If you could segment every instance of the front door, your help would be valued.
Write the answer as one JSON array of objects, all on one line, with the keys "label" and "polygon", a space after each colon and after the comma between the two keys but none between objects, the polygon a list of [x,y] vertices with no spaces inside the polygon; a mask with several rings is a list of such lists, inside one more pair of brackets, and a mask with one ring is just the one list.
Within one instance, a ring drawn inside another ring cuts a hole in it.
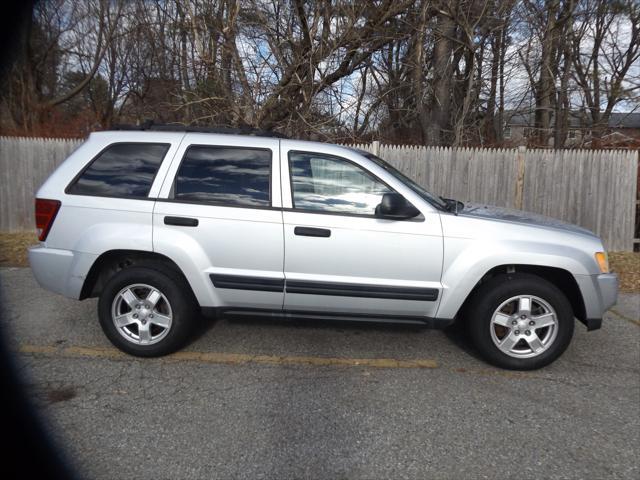
[{"label": "front door", "polygon": [[[317,311],[352,314],[431,317],[435,315],[441,288],[440,279],[443,253],[441,225],[438,213],[424,206],[415,205],[423,213],[414,219],[400,221],[376,218],[375,209],[384,193],[402,190],[395,179],[384,181],[363,167],[363,158],[355,152],[328,146],[325,153],[313,152],[303,142],[281,141],[281,167],[282,173],[286,287],[284,308],[289,311]],[[406,186],[400,194],[407,195]]]}]

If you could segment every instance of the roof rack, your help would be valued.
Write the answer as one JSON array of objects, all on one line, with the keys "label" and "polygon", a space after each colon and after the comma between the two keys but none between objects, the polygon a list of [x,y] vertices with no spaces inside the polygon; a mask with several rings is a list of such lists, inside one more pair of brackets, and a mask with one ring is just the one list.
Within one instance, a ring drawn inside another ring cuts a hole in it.
[{"label": "roof rack", "polygon": [[147,131],[169,131],[195,133],[209,133],[226,134],[245,135],[280,138],[284,139],[289,138],[285,135],[277,132],[248,127],[231,128],[227,127],[210,127],[188,126],[177,124],[162,124],[151,121],[146,121],[138,125],[118,124],[111,126],[111,130]]}]

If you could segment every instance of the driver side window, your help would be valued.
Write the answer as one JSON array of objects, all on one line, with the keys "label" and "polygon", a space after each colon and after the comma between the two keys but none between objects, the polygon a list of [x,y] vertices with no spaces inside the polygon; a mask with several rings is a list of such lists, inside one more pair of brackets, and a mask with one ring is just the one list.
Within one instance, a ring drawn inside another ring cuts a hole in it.
[{"label": "driver side window", "polygon": [[383,194],[394,192],[390,188],[359,166],[340,157],[315,153],[290,151],[289,156],[289,165],[294,208],[303,210],[365,215],[374,215],[376,207],[381,201]]}]

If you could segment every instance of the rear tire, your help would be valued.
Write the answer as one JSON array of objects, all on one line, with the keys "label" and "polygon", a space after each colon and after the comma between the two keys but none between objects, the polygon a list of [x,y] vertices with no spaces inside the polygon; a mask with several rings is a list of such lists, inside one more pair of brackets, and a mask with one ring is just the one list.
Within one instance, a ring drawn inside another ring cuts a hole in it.
[{"label": "rear tire", "polygon": [[154,357],[169,354],[181,348],[191,335],[197,315],[196,303],[187,286],[162,272],[145,266],[128,268],[120,271],[110,278],[102,290],[98,304],[98,311],[100,324],[106,336],[117,348],[129,354],[142,357]]},{"label": "rear tire", "polygon": [[573,335],[574,327],[574,315],[570,303],[564,294],[553,284],[538,276],[522,273],[498,275],[479,287],[465,311],[466,320],[471,338],[480,353],[488,362],[503,368],[517,370],[532,370],[546,366],[558,358],[567,348]]}]

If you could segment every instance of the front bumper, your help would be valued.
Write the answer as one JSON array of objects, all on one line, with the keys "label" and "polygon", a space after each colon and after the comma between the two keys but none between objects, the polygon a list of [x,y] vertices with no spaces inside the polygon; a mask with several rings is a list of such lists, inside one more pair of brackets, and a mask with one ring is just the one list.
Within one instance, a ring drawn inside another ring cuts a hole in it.
[{"label": "front bumper", "polygon": [[586,325],[588,330],[600,329],[602,322],[602,317],[607,310],[616,304],[618,293],[618,276],[614,273],[607,274],[589,275],[577,275],[576,280],[581,291],[585,307],[585,318],[579,320]]},{"label": "front bumper", "polygon": [[601,295],[603,312],[614,306],[617,302],[619,283],[617,274],[613,273],[608,274],[601,274],[596,276],[599,290]]}]

